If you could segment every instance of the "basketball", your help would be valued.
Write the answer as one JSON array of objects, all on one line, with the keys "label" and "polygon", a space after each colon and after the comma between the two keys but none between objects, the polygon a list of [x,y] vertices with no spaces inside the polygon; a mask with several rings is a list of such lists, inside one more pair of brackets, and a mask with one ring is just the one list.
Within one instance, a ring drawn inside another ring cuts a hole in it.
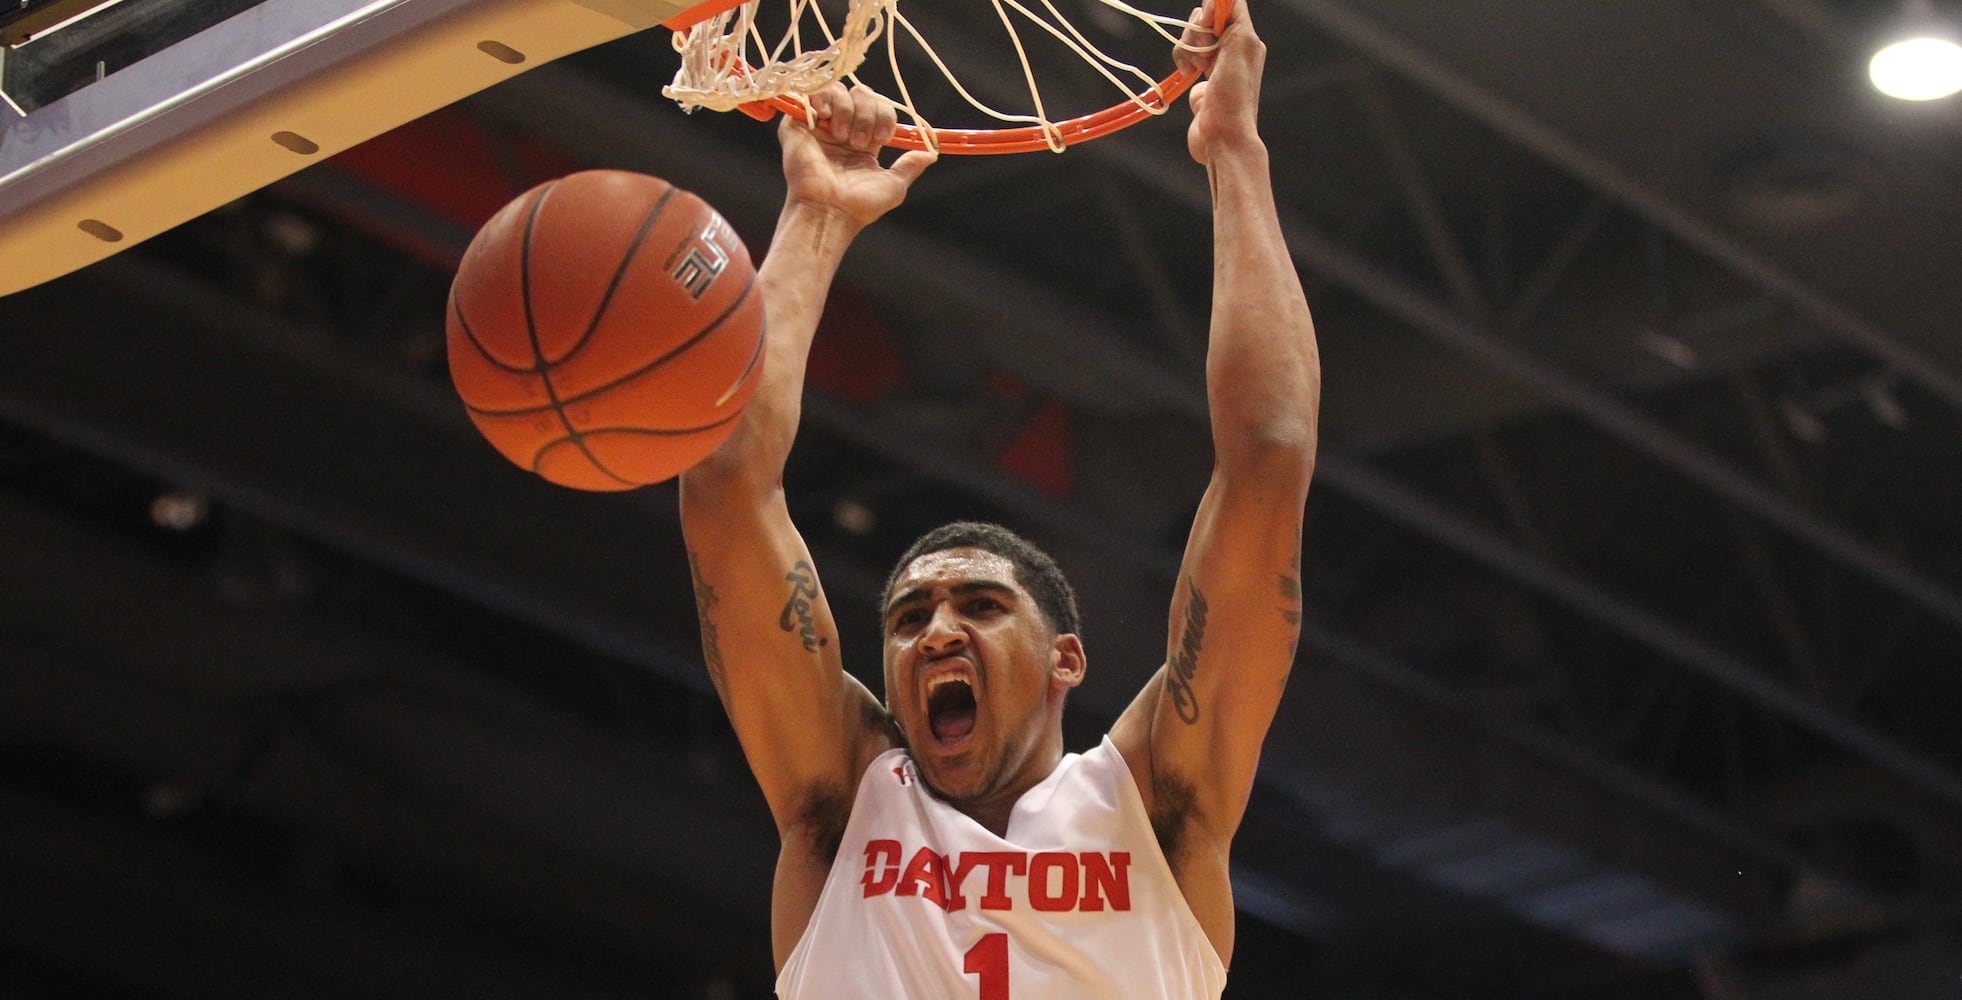
[{"label": "basketball", "polygon": [[483,226],[466,250],[452,284],[447,323],[448,359],[453,382],[474,425],[506,459],[554,483],[583,490],[620,491],[671,479],[706,457],[732,432],[758,381],[763,363],[764,313],[747,249],[726,221],[703,200],[656,177],[614,169],[579,172],[535,187],[504,207]]}]

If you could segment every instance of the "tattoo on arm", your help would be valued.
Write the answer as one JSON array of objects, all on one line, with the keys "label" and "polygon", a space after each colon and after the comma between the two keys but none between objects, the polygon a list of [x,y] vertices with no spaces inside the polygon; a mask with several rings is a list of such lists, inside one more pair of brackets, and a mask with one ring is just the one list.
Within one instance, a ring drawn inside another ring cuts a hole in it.
[{"label": "tattoo on arm", "polygon": [[1280,593],[1283,603],[1281,611],[1283,618],[1291,625],[1299,627],[1302,621],[1303,596],[1300,581],[1296,575],[1284,574],[1279,577]]},{"label": "tattoo on arm", "polygon": [[1280,578],[1280,593],[1283,601],[1282,614],[1285,621],[1298,629],[1302,623],[1304,599],[1301,581],[1301,542],[1298,534],[1289,572],[1283,573]]},{"label": "tattoo on arm", "polygon": [[809,562],[799,559],[785,576],[793,588],[780,616],[779,625],[782,631],[798,633],[805,650],[814,652],[828,643],[828,638],[818,636],[813,606],[819,594],[815,571]]},{"label": "tattoo on arm", "polygon": [[1204,639],[1207,613],[1207,602],[1201,591],[1188,579],[1188,598],[1185,617],[1177,649],[1168,664],[1166,684],[1180,719],[1187,725],[1197,724],[1200,716],[1200,707],[1190,681],[1196,673]]},{"label": "tattoo on arm", "polygon": [[689,551],[689,557],[705,661],[713,684],[720,696],[725,692],[725,666],[720,648],[718,631],[710,616],[710,611],[719,601],[714,591],[702,575],[694,551]]}]

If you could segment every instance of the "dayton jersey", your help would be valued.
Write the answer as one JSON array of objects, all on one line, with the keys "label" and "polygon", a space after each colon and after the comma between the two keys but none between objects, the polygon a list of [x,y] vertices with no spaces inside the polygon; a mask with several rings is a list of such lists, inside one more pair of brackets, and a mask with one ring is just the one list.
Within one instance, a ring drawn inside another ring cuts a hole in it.
[{"label": "dayton jersey", "polygon": [[777,980],[782,1000],[961,1000],[1190,1000],[1220,997],[1227,971],[1187,905],[1158,846],[1132,775],[1109,738],[1087,754],[1066,754],[1054,772],[1023,795],[1013,809],[1004,839],[928,792],[904,749],[885,752],[863,774],[840,848],[809,923]]}]

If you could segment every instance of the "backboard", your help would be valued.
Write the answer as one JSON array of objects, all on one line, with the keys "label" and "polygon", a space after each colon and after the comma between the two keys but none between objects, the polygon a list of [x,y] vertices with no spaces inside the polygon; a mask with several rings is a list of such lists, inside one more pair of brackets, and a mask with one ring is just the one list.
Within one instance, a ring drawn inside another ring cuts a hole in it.
[{"label": "backboard", "polygon": [[97,261],[368,139],[553,59],[654,26],[684,24],[692,0],[17,0],[0,17],[0,229],[0,296],[36,285]]}]

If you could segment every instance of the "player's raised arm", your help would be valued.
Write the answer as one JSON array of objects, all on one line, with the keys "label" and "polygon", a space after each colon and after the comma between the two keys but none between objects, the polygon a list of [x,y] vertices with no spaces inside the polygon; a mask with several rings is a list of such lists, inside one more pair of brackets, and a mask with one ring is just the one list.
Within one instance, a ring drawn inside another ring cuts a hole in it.
[{"label": "player's raised arm", "polygon": [[852,93],[836,85],[811,99],[824,121],[815,129],[787,118],[779,126],[788,196],[758,279],[767,314],[766,354],[761,382],[734,434],[714,455],[681,477],[681,520],[693,570],[706,664],[786,844],[823,841],[812,830],[836,794],[848,808],[852,786],[870,757],[890,745],[883,712],[871,694],[841,669],[833,618],[808,550],[789,517],[780,479],[799,423],[806,360],[831,281],[847,248],[860,230],[895,206],[933,157],[908,153],[886,169],[876,158],[895,121],[891,105],[867,91]]},{"label": "player's raised arm", "polygon": [[[1256,129],[1258,94],[1265,51],[1241,1],[1215,52],[1180,55],[1208,75],[1191,93],[1190,150],[1209,173],[1214,209],[1214,287],[1206,376],[1216,465],[1194,522],[1171,603],[1167,661],[1112,732],[1133,767],[1183,890],[1223,957],[1230,953],[1232,914],[1225,858],[1250,793],[1261,745],[1279,702],[1297,647],[1300,615],[1299,564],[1303,510],[1315,459],[1321,372],[1312,321],[1279,224],[1269,173],[1268,152]],[[1188,41],[1210,44],[1212,36],[1189,32]],[[1194,20],[1211,23],[1210,6]]]}]

